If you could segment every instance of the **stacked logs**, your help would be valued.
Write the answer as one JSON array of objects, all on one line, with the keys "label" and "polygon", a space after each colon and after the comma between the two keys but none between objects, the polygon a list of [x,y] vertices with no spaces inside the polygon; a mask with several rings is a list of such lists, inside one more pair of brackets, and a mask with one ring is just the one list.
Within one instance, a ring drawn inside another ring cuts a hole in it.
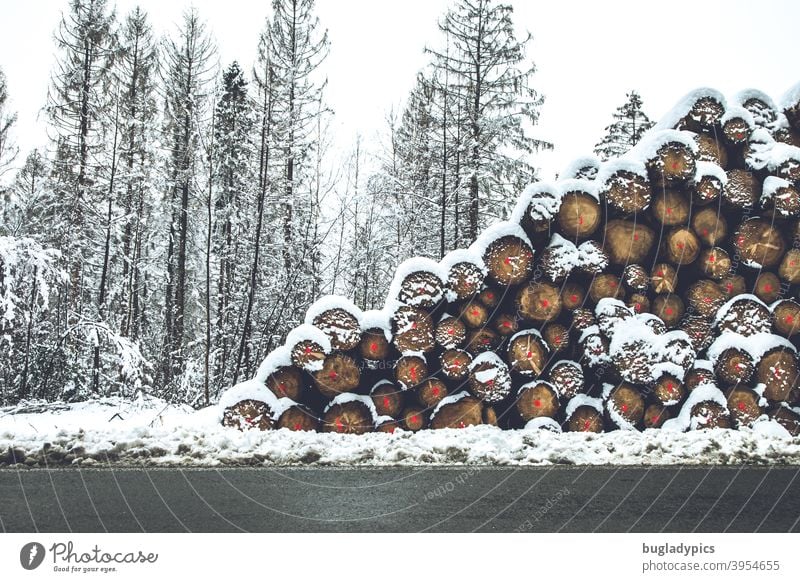
[{"label": "stacked logs", "polygon": [[[269,355],[247,390],[226,394],[222,423],[231,426],[349,433],[411,431],[489,424],[509,428],[585,431],[751,427],[771,417],[794,435],[800,434],[800,386],[797,352],[800,322],[800,84],[788,93],[780,107],[758,90],[743,91],[729,101],[712,89],[692,91],[625,157],[604,163],[584,157],[566,169],[557,183],[535,183],[523,192],[510,219],[488,228],[470,248],[453,251],[438,262],[416,257],[398,267],[383,310],[363,312],[344,298],[325,297],[310,307],[305,323],[288,335],[285,344]],[[251,388],[262,385],[261,400]]]}]

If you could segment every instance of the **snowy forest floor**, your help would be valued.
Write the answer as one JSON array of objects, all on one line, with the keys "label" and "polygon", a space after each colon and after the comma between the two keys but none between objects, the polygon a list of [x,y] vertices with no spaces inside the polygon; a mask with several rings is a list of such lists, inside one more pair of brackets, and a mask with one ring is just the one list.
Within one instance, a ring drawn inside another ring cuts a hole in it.
[{"label": "snowy forest floor", "polygon": [[373,433],[359,436],[282,430],[242,432],[219,425],[220,412],[213,406],[198,411],[146,396],[135,400],[107,398],[72,404],[29,403],[0,409],[0,467],[119,466],[260,466],[283,465],[337,466],[480,465],[732,465],[747,464],[800,465],[800,437],[793,438],[774,422],[757,423],[758,430],[702,430],[684,433],[660,430],[557,434],[541,430],[502,430],[489,426],[417,432]]}]

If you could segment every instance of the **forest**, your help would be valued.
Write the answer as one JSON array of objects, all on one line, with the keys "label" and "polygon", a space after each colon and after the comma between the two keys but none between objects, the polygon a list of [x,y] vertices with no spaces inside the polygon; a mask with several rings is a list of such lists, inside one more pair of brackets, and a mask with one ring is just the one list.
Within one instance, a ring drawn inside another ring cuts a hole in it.
[{"label": "forest", "polygon": [[[255,66],[247,71],[238,62],[220,63],[211,28],[196,9],[187,8],[175,29],[161,36],[140,7],[121,15],[109,0],[69,0],[54,35],[55,60],[41,118],[49,133],[49,146],[22,152],[14,143],[15,116],[7,99],[13,92],[0,71],[0,399],[9,404],[24,399],[75,400],[93,396],[148,394],[198,406],[214,401],[224,389],[250,377],[314,301],[327,294],[347,295],[360,309],[380,308],[396,266],[413,255],[439,259],[452,249],[469,245],[488,224],[507,217],[518,194],[536,178],[535,153],[554,146],[533,136],[544,94],[534,87],[535,67],[527,51],[531,36],[517,34],[511,6],[487,0],[456,0],[438,22],[439,37],[424,49],[428,61],[399,111],[388,106],[380,147],[367,149],[357,136],[344,164],[331,151],[334,112],[326,101],[326,58],[333,48],[312,0],[272,0],[260,37],[252,39]],[[600,157],[618,155],[632,146],[650,124],[634,91],[597,146]]]}]

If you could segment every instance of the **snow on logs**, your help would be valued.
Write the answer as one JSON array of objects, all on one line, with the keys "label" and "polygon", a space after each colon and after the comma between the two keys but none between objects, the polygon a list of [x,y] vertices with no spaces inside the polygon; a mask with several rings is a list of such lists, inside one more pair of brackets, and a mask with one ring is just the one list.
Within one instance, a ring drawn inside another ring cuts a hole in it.
[{"label": "snow on logs", "polygon": [[684,430],[719,427],[746,428],[771,420],[795,436],[800,433],[800,209],[800,83],[778,101],[752,88],[728,98],[707,87],[688,93],[627,155],[603,163],[593,156],[575,159],[555,182],[532,183],[521,194],[508,220],[487,228],[469,248],[450,251],[440,261],[414,257],[397,267],[383,309],[363,312],[344,297],[326,297],[312,304],[301,324],[264,360],[254,380],[232,388],[220,400],[220,423],[237,428],[312,430],[350,434],[489,425],[532,430],[583,431],[663,429]]}]

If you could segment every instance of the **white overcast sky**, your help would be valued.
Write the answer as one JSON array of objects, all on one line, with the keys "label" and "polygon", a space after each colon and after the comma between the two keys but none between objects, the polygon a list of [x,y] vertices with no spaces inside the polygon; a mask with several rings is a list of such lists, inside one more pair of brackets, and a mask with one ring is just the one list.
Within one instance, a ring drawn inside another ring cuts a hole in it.
[{"label": "white overcast sky", "polygon": [[[799,0],[720,1],[558,1],[514,0],[516,28],[533,33],[528,55],[539,68],[532,84],[546,96],[536,135],[554,142],[555,152],[536,156],[534,162],[548,179],[574,157],[589,153],[601,136],[613,110],[624,101],[626,92],[634,88],[641,92],[648,115],[657,120],[685,93],[698,86],[712,86],[728,94],[747,87],[759,88],[776,98],[800,80],[799,43],[800,4]],[[329,83],[327,97],[335,112],[336,144],[344,151],[359,133],[369,139],[383,128],[387,110],[400,105],[413,84],[416,72],[428,61],[422,49],[439,41],[436,23],[449,3],[445,0],[318,0],[317,12],[331,39],[331,51],[326,66]],[[44,117],[38,114],[45,102],[48,80],[55,57],[52,36],[67,0],[0,0],[0,66],[7,76],[14,109],[20,114],[15,137],[22,150],[45,143]],[[221,0],[193,0],[217,41],[222,66],[237,58],[248,70],[254,58],[258,34],[270,9],[270,1]],[[181,0],[116,0],[118,15],[123,15],[138,3],[147,11],[158,34],[171,33],[188,3]]]}]

